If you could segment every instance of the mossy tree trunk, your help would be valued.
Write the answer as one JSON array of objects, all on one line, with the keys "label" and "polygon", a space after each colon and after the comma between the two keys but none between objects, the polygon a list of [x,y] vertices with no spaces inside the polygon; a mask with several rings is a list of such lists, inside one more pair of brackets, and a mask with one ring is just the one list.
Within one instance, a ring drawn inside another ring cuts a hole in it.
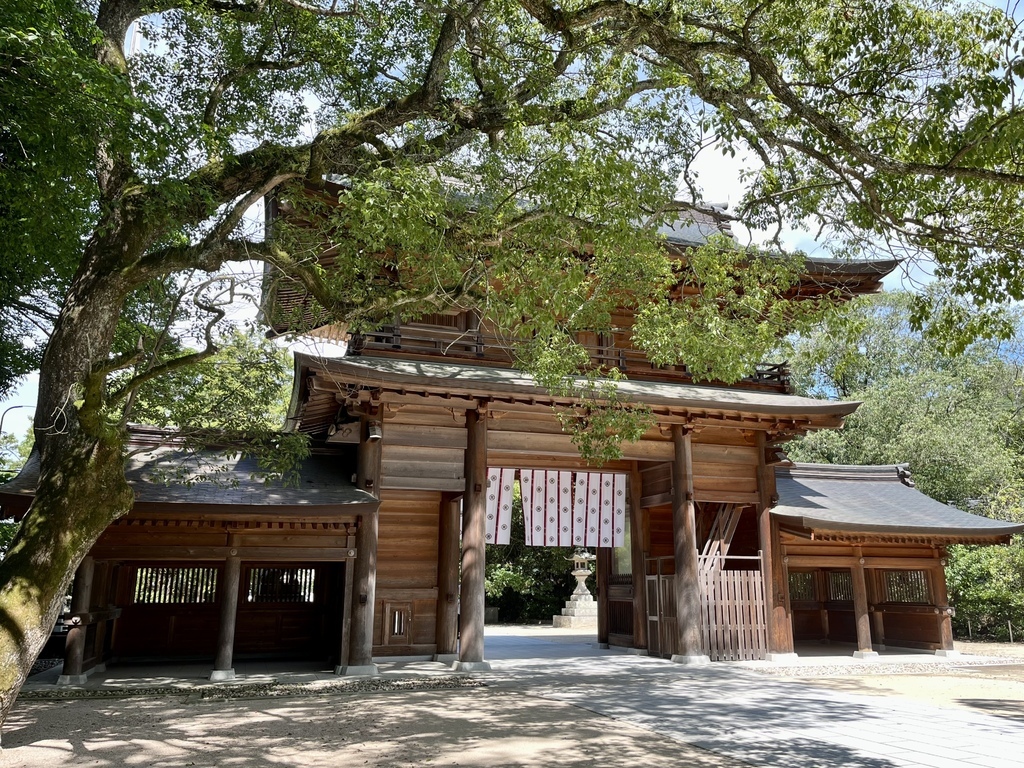
[{"label": "mossy tree trunk", "polygon": [[40,453],[40,474],[36,494],[7,556],[0,564],[0,722],[4,721],[57,618],[77,566],[108,524],[130,510],[133,496],[125,478],[122,434],[103,417],[106,404],[105,382],[115,330],[129,286],[122,273],[112,267],[132,246],[123,236],[109,235],[90,243],[48,343],[41,371],[35,426],[36,445]]}]

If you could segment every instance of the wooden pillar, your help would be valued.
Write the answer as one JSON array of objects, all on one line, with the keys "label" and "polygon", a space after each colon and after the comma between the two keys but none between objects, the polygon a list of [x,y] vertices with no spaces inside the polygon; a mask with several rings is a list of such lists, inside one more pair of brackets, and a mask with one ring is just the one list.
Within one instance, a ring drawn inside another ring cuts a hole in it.
[{"label": "wooden pillar", "polygon": [[671,427],[675,450],[672,495],[675,574],[674,578],[676,613],[678,628],[678,646],[671,661],[686,664],[703,664],[710,660],[702,652],[700,629],[700,598],[693,490],[691,431],[676,423]]},{"label": "wooden pillar", "polygon": [[[375,614],[375,593],[378,538],[378,509],[360,515],[356,538],[356,558],[352,573],[353,581],[352,611],[350,627],[351,637],[349,644],[349,663],[336,669],[336,674],[357,675],[374,675],[379,672],[373,661],[372,654]],[[380,498],[382,425],[368,417],[363,417],[360,427],[361,431],[357,457],[357,488]]]},{"label": "wooden pillar", "polygon": [[641,507],[642,489],[641,475],[635,462],[629,479],[630,499],[630,532],[633,599],[633,648],[646,649],[648,645],[647,595],[645,574],[644,537],[646,513]]},{"label": "wooden pillar", "polygon": [[776,492],[774,467],[766,463],[767,438],[765,432],[759,431],[757,435],[758,463],[757,477],[759,498],[758,523],[759,546],[762,558],[762,572],[764,580],[768,647],[768,659],[777,661],[794,653],[794,645],[791,618],[787,609],[788,601],[788,582],[784,575],[784,565],[778,543],[778,530],[771,517],[771,512]]},{"label": "wooden pillar", "polygon": [[869,610],[864,562],[860,548],[855,547],[855,562],[852,568],[852,580],[854,609],[858,649],[854,655],[859,658],[874,658],[878,655],[873,651]]},{"label": "wooden pillar", "polygon": [[78,615],[88,613],[91,606],[92,590],[94,575],[94,559],[90,556],[86,556],[77,569],[72,593],[71,612],[71,624],[66,640],[63,671],[58,680],[58,684],[82,685],[86,682],[86,675],[83,669],[85,646],[88,624],[80,619]]},{"label": "wooden pillar", "polygon": [[[344,564],[344,578],[342,602],[342,622],[338,663],[335,668],[336,675],[350,665],[351,653],[351,626],[352,616],[354,571],[355,557],[348,557]],[[350,552],[359,553],[355,548],[355,536],[351,535],[347,537],[347,545]]]},{"label": "wooden pillar", "polygon": [[467,447],[465,457],[465,490],[462,515],[463,519],[461,568],[459,659],[452,668],[461,671],[473,671],[490,670],[490,665],[484,661],[485,563],[486,526],[487,456],[487,410],[482,405],[477,411],[467,410]]},{"label": "wooden pillar", "polygon": [[442,498],[440,513],[438,573],[438,598],[435,633],[436,643],[435,661],[454,662],[458,657],[459,554],[460,532],[461,497],[452,498],[449,494]]},{"label": "wooden pillar", "polygon": [[940,561],[940,567],[929,570],[933,596],[938,612],[938,623],[940,638],[940,646],[935,655],[950,656],[959,654],[954,648],[952,625],[952,618],[953,612],[949,605],[948,594],[944,567],[946,563],[944,556]]},{"label": "wooden pillar", "polygon": [[[867,580],[869,606],[876,606],[884,600],[883,586],[881,582],[881,572],[877,569],[872,569]],[[872,639],[874,645],[880,650],[885,650],[884,613],[875,609],[871,614]]]},{"label": "wooden pillar", "polygon": [[91,603],[104,611],[104,618],[98,622],[94,639],[93,652],[97,662],[95,666],[96,671],[105,671],[105,666],[107,638],[109,632],[108,628],[112,620],[109,614],[110,604],[109,598],[111,565],[109,561],[101,561],[95,564],[95,572]]},{"label": "wooden pillar", "polygon": [[241,560],[237,555],[231,555],[226,560],[222,585],[217,646],[214,668],[210,676],[210,681],[221,681],[234,679],[235,675],[233,667],[233,653],[241,570]]},{"label": "wooden pillar", "polygon": [[612,569],[613,551],[612,547],[598,547],[596,563],[596,587],[598,595],[597,640],[599,647],[607,648],[609,644],[609,613],[610,609],[609,588],[609,577]]}]

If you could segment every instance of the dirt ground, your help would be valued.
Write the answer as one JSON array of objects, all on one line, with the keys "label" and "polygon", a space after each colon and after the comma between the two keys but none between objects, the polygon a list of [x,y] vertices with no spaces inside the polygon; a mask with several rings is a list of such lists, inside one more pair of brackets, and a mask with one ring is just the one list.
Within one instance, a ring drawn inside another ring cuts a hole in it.
[{"label": "dirt ground", "polygon": [[925,701],[936,706],[957,707],[983,712],[1024,722],[1024,644],[964,642],[957,641],[955,645],[962,653],[1006,659],[1007,663],[979,666],[942,665],[931,671],[916,671],[906,674],[895,673],[854,675],[848,674],[819,677],[802,676],[797,678],[802,682],[852,693],[886,696],[899,696]]},{"label": "dirt ground", "polygon": [[610,768],[649,766],[653,768],[731,768],[733,763],[716,755],[570,705],[515,693],[478,688],[473,689],[225,701],[192,701],[185,697],[23,702],[15,708],[4,731],[1,768],[43,768],[89,766],[141,766],[161,768],[241,766],[259,768],[344,766],[348,768],[397,768],[407,766],[526,766],[530,768],[581,768],[598,764]]},{"label": "dirt ground", "polygon": [[[528,768],[580,768],[600,763],[603,768],[649,767],[734,768],[737,762],[643,729],[567,704],[508,689],[483,687],[360,694],[309,695],[212,701],[193,694],[120,698],[19,701],[4,728],[0,768],[23,768],[145,766],[155,768],[242,766],[259,768],[308,767],[400,768],[406,766],[524,766]],[[1011,645],[957,644],[961,652],[1002,658],[1007,662],[981,666],[949,664],[922,671],[922,664],[911,665],[905,675],[890,666],[887,673],[792,677],[801,683],[881,697],[907,697],[939,706],[972,710],[1024,722],[1024,644]]]}]

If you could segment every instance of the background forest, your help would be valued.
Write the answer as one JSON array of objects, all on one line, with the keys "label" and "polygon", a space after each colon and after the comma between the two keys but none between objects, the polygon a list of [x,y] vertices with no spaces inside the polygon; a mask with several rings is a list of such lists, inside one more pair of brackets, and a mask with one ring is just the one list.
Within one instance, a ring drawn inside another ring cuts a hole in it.
[{"label": "background forest", "polygon": [[[847,420],[844,430],[817,432],[786,447],[792,460],[840,464],[909,464],[917,488],[934,499],[981,515],[1024,523],[1024,381],[1022,375],[1021,317],[1008,315],[1002,319],[1013,331],[1006,342],[978,342],[954,354],[933,338],[912,329],[909,322],[912,294],[896,292],[856,300],[847,312],[837,313],[813,333],[789,340],[783,353],[790,361],[798,394],[863,401],[863,405]],[[955,607],[954,629],[958,637],[1009,639],[1009,621],[1017,632],[1024,629],[1024,537],[1017,536],[1010,546],[951,546],[947,575],[951,599]]]}]

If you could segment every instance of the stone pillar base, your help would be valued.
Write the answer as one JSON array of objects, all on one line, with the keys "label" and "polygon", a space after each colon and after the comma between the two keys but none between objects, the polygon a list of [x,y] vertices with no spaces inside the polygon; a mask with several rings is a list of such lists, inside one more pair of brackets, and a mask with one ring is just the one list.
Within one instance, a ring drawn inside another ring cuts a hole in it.
[{"label": "stone pillar base", "polygon": [[482,672],[491,671],[491,665],[485,661],[478,661],[474,662],[468,661],[456,661],[451,664],[451,670],[457,672]]},{"label": "stone pillar base", "polygon": [[351,676],[375,676],[379,675],[379,670],[376,664],[371,664],[354,666],[356,665],[336,666],[334,672],[336,675]]},{"label": "stone pillar base", "polygon": [[61,686],[66,685],[83,685],[87,682],[88,674],[74,675],[62,675],[58,676],[57,685]]},{"label": "stone pillar base", "polygon": [[710,658],[705,655],[685,655],[675,654],[671,656],[671,662],[687,666],[702,666],[710,664]]},{"label": "stone pillar base", "polygon": [[230,681],[236,678],[235,670],[232,667],[231,669],[219,670],[216,669],[211,672],[208,679],[212,682],[217,682]]},{"label": "stone pillar base", "polygon": [[958,658],[961,656],[961,652],[957,650],[949,649],[939,649],[934,651],[934,655],[938,657],[951,658]]},{"label": "stone pillar base", "polygon": [[766,654],[766,660],[770,662],[777,662],[786,663],[798,661],[798,655],[794,652],[776,653],[770,652]]},{"label": "stone pillar base", "polygon": [[859,651],[859,650],[853,653],[853,657],[857,659],[866,660],[876,660],[881,657],[878,652],[872,651]]},{"label": "stone pillar base", "polygon": [[458,661],[458,653],[445,653],[443,654],[435,654],[433,657],[433,661],[442,663],[449,665],[457,661]]}]

